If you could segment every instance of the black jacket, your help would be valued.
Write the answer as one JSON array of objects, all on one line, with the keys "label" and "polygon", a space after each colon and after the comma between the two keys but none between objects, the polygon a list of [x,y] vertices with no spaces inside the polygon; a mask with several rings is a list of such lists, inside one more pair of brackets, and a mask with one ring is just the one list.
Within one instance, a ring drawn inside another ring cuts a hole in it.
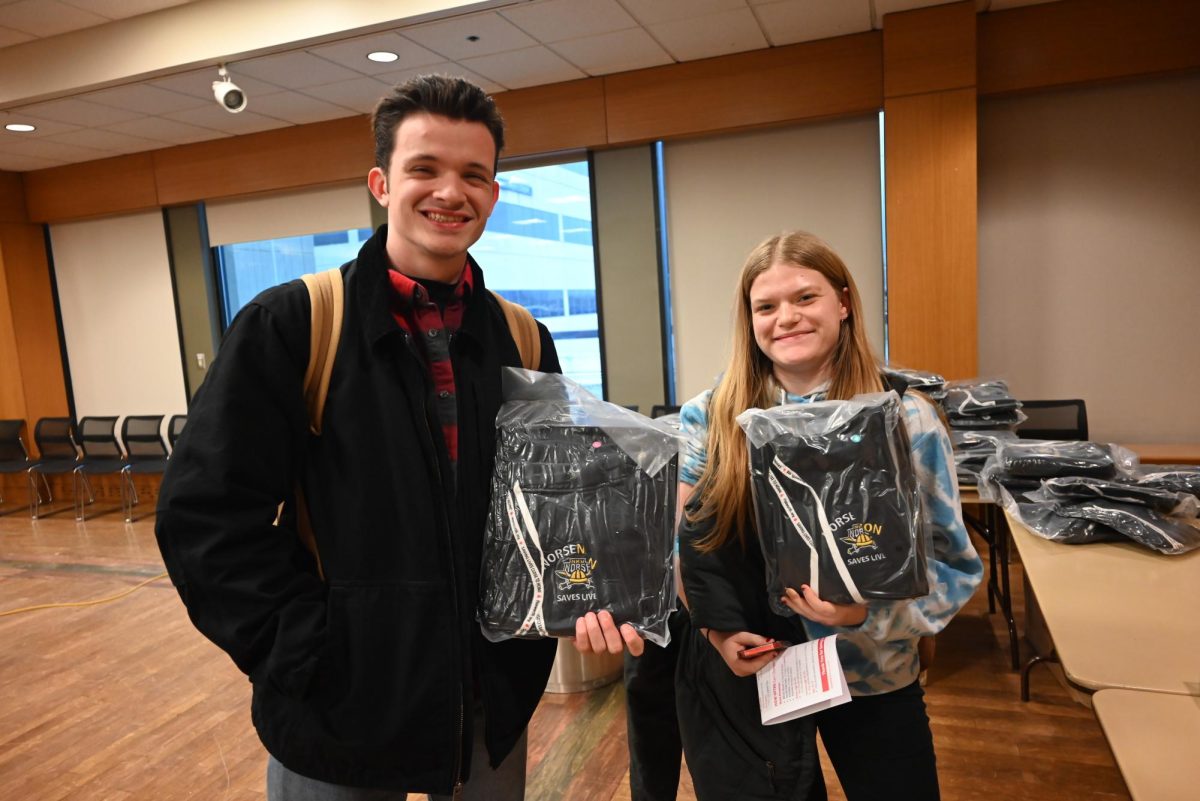
[{"label": "black jacket", "polygon": [[[292,771],[334,784],[445,793],[468,774],[473,706],[481,699],[486,715],[486,738],[493,766],[510,751],[535,710],[552,666],[556,640],[486,643],[475,622],[483,532],[487,515],[502,365],[520,366],[519,355],[495,298],[486,289],[479,269],[459,330],[451,340],[458,404],[458,463],[451,468],[434,408],[431,383],[414,344],[391,316],[385,226],[363,245],[356,262],[344,266],[346,316],[325,409],[322,436],[310,436],[301,387],[309,353],[310,308],[306,289],[299,280],[265,291],[239,313],[189,411],[189,420],[162,483],[156,532],[167,567],[196,627],[230,655],[253,683],[253,720],[266,749]],[[314,560],[294,533],[294,489],[299,485],[308,508],[326,581],[318,579]],[[542,371],[558,372],[557,352],[542,326]],[[278,503],[287,501],[281,525],[272,526]]]}]

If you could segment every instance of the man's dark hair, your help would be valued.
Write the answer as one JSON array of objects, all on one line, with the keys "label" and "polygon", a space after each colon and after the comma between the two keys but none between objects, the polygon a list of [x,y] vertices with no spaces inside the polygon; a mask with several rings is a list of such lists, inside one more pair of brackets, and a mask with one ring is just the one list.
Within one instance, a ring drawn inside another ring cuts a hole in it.
[{"label": "man's dark hair", "polygon": [[375,162],[386,174],[394,148],[396,130],[405,118],[412,114],[423,112],[452,119],[481,123],[487,127],[496,145],[496,164],[504,144],[504,122],[492,98],[479,87],[462,78],[439,75],[420,75],[394,87],[390,94],[381,99],[377,105],[372,118],[375,141]]}]

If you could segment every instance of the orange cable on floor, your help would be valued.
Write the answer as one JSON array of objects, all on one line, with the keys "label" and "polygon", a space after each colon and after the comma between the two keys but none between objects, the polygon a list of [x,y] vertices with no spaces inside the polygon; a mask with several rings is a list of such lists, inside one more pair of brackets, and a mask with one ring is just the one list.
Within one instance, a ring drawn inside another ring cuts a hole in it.
[{"label": "orange cable on floor", "polygon": [[106,603],[118,600],[147,585],[168,576],[166,571],[143,581],[120,593],[109,597],[88,601],[43,604],[9,610],[0,612],[0,617],[44,609],[59,608],[81,607]]}]

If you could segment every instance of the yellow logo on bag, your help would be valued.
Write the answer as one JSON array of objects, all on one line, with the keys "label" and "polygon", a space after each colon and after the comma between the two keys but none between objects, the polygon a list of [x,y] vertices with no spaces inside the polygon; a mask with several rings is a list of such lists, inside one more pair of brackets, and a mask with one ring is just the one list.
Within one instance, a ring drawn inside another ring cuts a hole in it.
[{"label": "yellow logo on bag", "polygon": [[876,540],[882,533],[882,525],[875,523],[853,524],[848,530],[845,536],[839,539],[851,547],[847,551],[847,556],[852,556],[866,549],[874,550],[878,548]]},{"label": "yellow logo on bag", "polygon": [[574,587],[594,588],[593,577],[593,572],[597,566],[597,561],[588,557],[583,545],[579,544],[559,551],[569,550],[569,555],[564,554],[558,558],[562,567],[554,572],[559,579],[558,590],[564,590]]}]

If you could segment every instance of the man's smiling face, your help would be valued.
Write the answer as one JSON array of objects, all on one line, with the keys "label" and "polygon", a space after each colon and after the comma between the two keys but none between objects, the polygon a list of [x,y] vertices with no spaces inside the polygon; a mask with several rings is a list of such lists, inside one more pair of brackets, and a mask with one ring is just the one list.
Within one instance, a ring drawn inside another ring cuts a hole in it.
[{"label": "man's smiling face", "polygon": [[455,119],[419,112],[404,119],[395,131],[395,145],[386,177],[378,167],[372,170],[368,181],[373,194],[387,210],[388,225],[387,252],[393,267],[408,275],[451,282],[457,279],[465,262],[467,249],[480,238],[500,190],[494,175],[496,145],[487,127],[481,123]]}]

